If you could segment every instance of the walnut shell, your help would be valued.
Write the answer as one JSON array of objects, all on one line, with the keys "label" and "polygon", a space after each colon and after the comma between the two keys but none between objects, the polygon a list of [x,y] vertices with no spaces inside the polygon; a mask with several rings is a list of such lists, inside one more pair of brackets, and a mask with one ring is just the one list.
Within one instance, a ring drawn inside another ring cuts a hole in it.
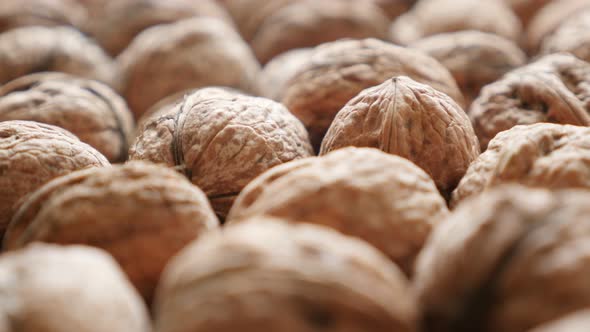
[{"label": "walnut shell", "polygon": [[22,198],[53,178],[63,175],[75,170],[93,167],[110,165],[107,159],[90,146],[79,141],[75,136],[60,128],[53,126],[30,121],[5,121],[0,123],[0,236],[3,235],[8,223],[16,210]]},{"label": "walnut shell", "polygon": [[590,126],[590,87],[587,83],[590,79],[590,64],[576,58],[568,54],[555,54],[543,57],[533,63],[510,72],[501,79],[483,88],[480,95],[471,105],[469,114],[483,151],[489,142],[500,132],[511,128],[516,125],[532,124],[540,122],[546,122]]},{"label": "walnut shell", "polygon": [[507,72],[525,64],[527,59],[525,53],[513,42],[497,35],[475,31],[459,31],[434,35],[410,44],[409,46],[424,52],[437,60],[450,71],[466,99],[468,106],[478,95],[482,87],[499,79]]},{"label": "walnut shell", "polygon": [[564,22],[552,33],[543,39],[540,50],[540,54],[548,54],[560,52],[568,52],[585,61],[590,62],[590,33],[588,32],[590,29],[590,6],[587,8]]},{"label": "walnut shell", "polygon": [[386,14],[390,19],[394,19],[409,10],[418,0],[373,0],[373,2],[379,6]]},{"label": "walnut shell", "polygon": [[386,39],[389,25],[389,20],[379,7],[369,1],[343,0],[337,0],[321,1],[309,0],[295,2],[276,11],[262,22],[253,37],[251,43],[253,49],[259,61],[264,64],[274,57],[291,49],[316,46],[323,43],[345,38],[353,38],[357,39],[374,37],[375,38]]},{"label": "walnut shell", "polygon": [[259,95],[273,100],[280,101],[282,97],[281,94],[285,89],[290,79],[296,75],[305,65],[311,58],[313,51],[311,48],[301,48],[288,51],[277,56],[267,63],[260,72],[257,79],[257,90]]},{"label": "walnut shell", "polygon": [[109,168],[97,168],[80,175],[72,174],[69,179],[57,179],[55,183],[49,183],[26,201],[11,222],[11,231],[7,233],[6,241],[7,249],[19,248],[31,242],[38,241],[65,244],[79,243],[100,247],[113,255],[139,291],[149,304],[161,272],[169,259],[188,243],[207,231],[218,228],[218,221],[203,192],[174,171],[164,167],[137,162]]},{"label": "walnut shell", "polygon": [[133,118],[124,100],[107,86],[99,82],[58,73],[39,73],[25,76],[10,82],[0,87],[0,121],[13,120],[30,120],[58,126],[67,130],[74,134],[82,141],[94,147],[112,162],[122,162],[126,160],[129,147],[133,132]]},{"label": "walnut shell", "polygon": [[118,75],[116,67],[112,59],[97,45],[93,41],[74,29],[67,27],[47,27],[34,26],[14,29],[0,34],[0,85],[22,76],[33,73],[49,71],[62,72],[103,82],[114,88],[119,88]]},{"label": "walnut shell", "polygon": [[425,330],[434,332],[469,331],[482,331],[521,332],[590,305],[590,289],[586,278],[590,272],[590,248],[586,244],[590,236],[590,210],[588,206],[590,195],[589,191],[577,191],[554,193],[544,190],[534,190],[516,186],[505,186],[486,193],[461,205],[443,222],[434,231],[418,260],[414,286],[420,302],[425,323]]},{"label": "walnut shell", "polygon": [[193,183],[201,188],[208,196],[216,213],[224,219],[236,196],[249,181],[271,167],[292,160],[311,156],[312,151],[307,134],[303,126],[283,105],[267,99],[242,95],[214,88],[206,88],[186,97],[184,101],[165,112],[151,118],[144,126],[145,130],[139,136],[130,151],[130,159],[135,160],[147,160],[179,168]]},{"label": "walnut shell", "polygon": [[518,16],[525,27],[528,25],[531,20],[539,10],[549,3],[554,0],[503,0]]},{"label": "walnut shell", "polygon": [[541,123],[539,124],[515,126],[509,130],[499,133],[490,143],[487,150],[483,153],[472,163],[453,194],[451,205],[455,205],[466,197],[474,195],[501,183],[516,182],[531,186],[551,188],[590,188],[590,179],[587,175],[590,171],[590,128],[567,125]]},{"label": "walnut shell", "polygon": [[18,0],[2,0],[2,4],[0,7],[0,32],[4,32],[18,27],[33,26],[61,26],[59,25],[80,26],[84,22],[87,17],[86,9],[75,0],[28,0],[24,1]]},{"label": "walnut shell", "polygon": [[232,28],[221,20],[210,18],[194,18],[170,24],[156,26],[146,30],[139,34],[125,51],[118,57],[125,79],[124,94],[131,109],[138,118],[151,106],[165,97],[184,90],[214,85],[234,87],[248,92],[254,88],[254,81],[259,69],[259,65],[248,46]]},{"label": "walnut shell", "polygon": [[307,222],[331,227],[345,234],[362,238],[380,250],[401,267],[407,275],[412,275],[414,260],[421,249],[431,229],[447,212],[446,203],[437,190],[435,184],[425,172],[409,161],[400,157],[387,154],[375,149],[363,148],[344,148],[315,159],[290,163],[272,169],[250,183],[237,200],[228,217],[229,222],[236,222],[252,216],[269,215],[295,222]]},{"label": "walnut shell", "polygon": [[282,93],[282,101],[292,113],[302,121],[310,133],[312,143],[317,150],[324,136],[336,114],[347,102],[363,90],[381,83],[393,77],[405,75],[421,83],[430,85],[434,88],[449,95],[462,105],[463,97],[449,71],[435,60],[419,51],[404,48],[374,39],[364,40],[345,40],[328,43],[315,48],[306,67],[301,69],[289,82]]},{"label": "walnut shell", "polygon": [[72,332],[76,331],[93,332],[149,332],[151,328],[147,311],[139,296],[112,258],[101,250],[84,246],[60,246],[44,244],[34,244],[22,250],[3,254],[0,259],[0,301],[3,305],[0,310],[0,330],[4,332]]},{"label": "walnut shell", "polygon": [[531,331],[532,332],[587,332],[590,328],[590,309],[586,309],[575,312],[557,320],[543,325]]},{"label": "walnut shell", "polygon": [[422,168],[431,176],[439,189],[445,196],[449,196],[466,171],[470,164],[479,154],[479,144],[468,117],[463,110],[448,96],[426,85],[418,83],[407,77],[402,76],[394,78],[374,87],[366,89],[350,101],[338,113],[322,142],[320,155],[348,146],[371,147],[406,158]]},{"label": "walnut shell", "polygon": [[292,225],[277,219],[257,218],[244,223],[226,228],[224,232],[206,236],[187,247],[166,268],[159,286],[155,314],[156,332],[237,331],[289,331],[310,332],[322,330],[355,332],[366,331],[417,331],[415,302],[407,281],[396,266],[372,247],[363,242],[315,225]]},{"label": "walnut shell", "polygon": [[440,33],[467,30],[476,30],[495,34],[514,41],[518,41],[522,31],[522,25],[518,18],[506,4],[497,0],[427,0],[419,2],[409,11],[397,19],[391,26],[390,35],[394,42],[402,45],[406,45],[425,37]]}]

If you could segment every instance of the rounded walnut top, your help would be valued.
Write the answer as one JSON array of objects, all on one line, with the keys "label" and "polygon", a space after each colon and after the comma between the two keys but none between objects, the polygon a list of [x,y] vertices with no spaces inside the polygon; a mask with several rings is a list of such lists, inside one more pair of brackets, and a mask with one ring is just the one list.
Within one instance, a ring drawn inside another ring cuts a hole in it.
[{"label": "rounded walnut top", "polygon": [[277,56],[267,63],[260,72],[257,78],[257,90],[259,95],[273,100],[280,101],[282,96],[281,95],[291,78],[295,76],[305,65],[310,59],[313,52],[313,48],[300,48],[288,51]]},{"label": "rounded walnut top", "polygon": [[81,27],[87,18],[87,12],[85,7],[80,4],[77,0],[29,0],[25,1],[17,0],[3,0],[0,9],[0,33],[19,27],[34,26],[66,26]]},{"label": "rounded walnut top", "polygon": [[590,61],[590,4],[587,8],[562,23],[555,31],[544,38],[540,48],[540,54],[548,54],[560,52],[568,52],[585,61]]}]

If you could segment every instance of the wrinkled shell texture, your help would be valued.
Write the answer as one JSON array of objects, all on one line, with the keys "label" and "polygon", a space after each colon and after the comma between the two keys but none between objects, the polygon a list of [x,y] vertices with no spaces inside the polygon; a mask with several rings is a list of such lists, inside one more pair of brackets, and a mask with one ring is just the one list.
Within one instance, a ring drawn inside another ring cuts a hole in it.
[{"label": "wrinkled shell texture", "polygon": [[32,73],[48,71],[54,71],[67,73],[78,76],[101,81],[113,87],[118,89],[117,71],[112,59],[97,45],[81,33],[69,27],[46,27],[35,26],[14,29],[0,34],[0,85],[20,77]]},{"label": "wrinkled shell texture", "polygon": [[195,18],[171,24],[152,27],[139,34],[132,43],[118,58],[125,78],[124,94],[131,109],[137,118],[155,103],[167,96],[184,90],[214,85],[233,87],[246,91],[252,90],[255,79],[260,67],[252,52],[231,26],[220,20],[212,18]]},{"label": "wrinkled shell texture", "polygon": [[531,20],[540,9],[554,0],[504,0],[512,9],[519,17],[525,28]]},{"label": "wrinkled shell texture", "polygon": [[101,250],[82,246],[65,247],[42,244],[35,244],[21,251],[4,254],[0,260],[0,330],[4,332],[55,332],[74,331],[97,332],[125,332],[129,331],[150,332],[150,323],[146,308],[138,295],[112,258]]},{"label": "wrinkled shell texture", "polygon": [[160,274],[168,260],[185,245],[203,233],[217,228],[218,221],[204,194],[178,173],[165,167],[136,162],[110,168],[98,168],[83,175],[82,179],[61,182],[61,186],[49,184],[51,193],[41,189],[45,194],[33,196],[22,205],[24,209],[38,210],[35,215],[23,211],[16,214],[22,218],[11,221],[12,227],[21,227],[22,233],[9,233],[19,238],[7,239],[8,244],[14,243],[14,249],[35,241],[65,244],[79,243],[100,247],[113,255],[139,291],[149,303]]},{"label": "wrinkled shell texture", "polygon": [[225,217],[235,197],[248,182],[269,168],[288,161],[311,156],[312,152],[307,133],[301,123],[282,105],[269,99],[246,96],[214,88],[208,88],[199,90],[166,112],[154,117],[145,124],[145,130],[141,133],[130,152],[130,158],[134,160],[147,160],[179,168],[190,180],[207,194],[215,211],[221,218]]},{"label": "wrinkled shell texture", "polygon": [[590,188],[590,179],[588,175],[590,168],[590,128],[567,125],[562,125],[542,123],[538,124],[514,127],[497,135],[490,143],[487,150],[478,157],[472,164],[454,192],[451,204],[455,205],[466,197],[474,195],[500,183],[515,182],[537,187],[554,188]]},{"label": "wrinkled shell texture", "polygon": [[348,146],[371,147],[409,159],[428,173],[433,179],[440,191],[449,196],[470,165],[479,155],[479,144],[468,117],[463,110],[448,96],[426,85],[418,83],[406,77],[402,76],[387,81],[378,86],[366,89],[348,103],[337,115],[323,140],[320,155]]},{"label": "wrinkled shell texture", "polygon": [[257,86],[258,94],[261,96],[278,101],[281,101],[281,94],[285,89],[290,79],[296,75],[300,69],[304,68],[306,63],[311,59],[312,49],[310,48],[302,48],[288,51],[275,57],[263,67],[258,76],[257,80]]},{"label": "wrinkled shell texture", "polygon": [[308,130],[314,147],[318,150],[324,136],[336,114],[345,104],[364,89],[380,84],[393,77],[404,75],[447,94],[462,105],[463,99],[460,90],[448,70],[435,60],[419,51],[404,48],[374,39],[346,40],[327,43],[315,48],[309,62],[289,82],[282,94],[282,101],[292,113],[302,121]]},{"label": "wrinkled shell texture", "polygon": [[483,88],[480,95],[471,105],[469,114],[483,151],[489,143],[498,133],[509,129],[516,125],[522,125],[546,122],[587,126],[590,125],[590,86],[588,82],[590,78],[590,64],[568,54],[556,54],[546,56],[524,67],[520,67],[509,73],[499,80]]},{"label": "wrinkled shell texture", "polygon": [[518,17],[500,0],[426,0],[419,2],[408,12],[397,19],[391,26],[391,38],[396,43],[405,45],[431,35],[440,33],[467,30],[476,30],[495,34],[517,42],[521,36],[522,27]]},{"label": "wrinkled shell texture", "polygon": [[590,195],[587,191],[565,191],[552,194],[548,191],[527,189],[523,187],[509,186],[499,188],[468,201],[457,208],[449,218],[436,228],[418,260],[414,286],[421,306],[426,330],[435,332],[468,331],[487,331],[522,332],[590,305],[590,297],[587,276],[590,271],[590,248],[586,244],[590,236],[590,211],[588,203]]},{"label": "wrinkled shell texture", "polygon": [[129,147],[133,132],[133,118],[123,99],[107,86],[96,81],[89,80],[56,73],[41,73],[22,77],[0,87],[0,121],[15,120],[22,120],[35,121],[53,125],[66,129],[75,135],[82,141],[94,147],[112,162],[122,162],[126,160]]},{"label": "wrinkled shell texture", "polygon": [[86,18],[86,9],[75,0],[29,0],[25,1],[15,0],[3,0],[0,9],[0,32],[4,32],[18,27],[31,26],[58,26],[63,25],[76,26],[80,26]]},{"label": "wrinkled shell texture", "polygon": [[85,168],[110,165],[107,159],[97,151],[88,145],[81,142],[74,136],[65,130],[54,126],[25,121],[6,121],[0,123],[0,234],[3,234],[7,225],[18,206],[19,200],[53,178],[66,174],[72,171]]},{"label": "wrinkled shell texture", "polygon": [[251,42],[252,47],[257,57],[261,63],[266,63],[275,56],[291,49],[316,46],[323,43],[345,38],[363,39],[371,37],[385,39],[388,31],[389,20],[379,7],[368,1],[335,0],[323,1],[308,1],[296,2],[277,11],[272,15],[266,18],[257,31]]},{"label": "wrinkled shell texture", "polygon": [[106,2],[103,7],[92,21],[89,29],[106,51],[113,55],[119,54],[130,44],[134,37],[147,28],[160,24],[172,23],[180,20],[198,16],[215,17],[230,23],[232,18],[213,0],[168,0],[164,1],[156,0],[118,0]]},{"label": "wrinkled shell texture", "polygon": [[223,232],[204,237],[181,252],[166,269],[159,288],[156,309],[156,332],[237,331],[261,331],[310,332],[322,330],[354,332],[367,331],[416,331],[416,305],[407,281],[398,269],[376,250],[365,243],[321,227],[310,225],[291,225],[280,220],[259,218],[238,225],[229,227]]},{"label": "wrinkled shell texture", "polygon": [[566,316],[556,321],[545,324],[538,328],[531,331],[532,332],[587,332],[590,328],[590,308],[585,310],[581,310],[572,314]]},{"label": "wrinkled shell texture", "polygon": [[584,11],[571,17],[570,19],[564,22],[551,34],[545,37],[541,46],[540,53],[547,54],[561,52],[568,52],[585,61],[590,61],[590,5]]},{"label": "wrinkled shell texture", "polygon": [[418,167],[405,159],[368,148],[344,148],[309,162],[301,161],[295,166],[288,164],[272,169],[254,181],[245,190],[246,197],[239,199],[228,218],[231,222],[258,215],[269,215],[295,222],[307,222],[331,227],[345,234],[362,238],[379,249],[402,268],[408,275],[412,275],[414,259],[422,247],[432,227],[447,214],[446,204],[430,177]]},{"label": "wrinkled shell texture", "polygon": [[468,100],[467,104],[477,97],[482,87],[499,79],[507,72],[526,63],[527,58],[523,51],[513,42],[497,35],[475,31],[462,31],[456,32],[439,34],[422,39],[408,46],[423,51],[437,60],[450,71],[460,88],[463,94]]}]

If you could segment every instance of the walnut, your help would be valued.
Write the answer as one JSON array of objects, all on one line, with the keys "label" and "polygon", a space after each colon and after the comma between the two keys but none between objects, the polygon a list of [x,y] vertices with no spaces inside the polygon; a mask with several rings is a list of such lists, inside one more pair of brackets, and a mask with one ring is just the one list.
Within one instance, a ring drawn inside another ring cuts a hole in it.
[{"label": "walnut", "polygon": [[540,54],[547,54],[561,52],[567,52],[572,54],[579,58],[588,62],[590,61],[590,33],[588,32],[590,29],[590,5],[589,7],[564,22],[552,33],[546,37],[544,39],[540,49]]},{"label": "walnut", "polygon": [[507,72],[526,63],[527,58],[523,51],[513,42],[497,35],[475,31],[461,31],[457,32],[439,34],[419,40],[408,46],[424,52],[436,59],[451,72],[466,99],[468,105],[477,97],[482,87],[499,79]]},{"label": "walnut", "polygon": [[82,141],[94,147],[112,162],[122,162],[126,160],[129,147],[133,132],[133,118],[123,99],[107,86],[99,82],[57,73],[39,73],[22,77],[0,87],[0,121],[13,120],[27,120],[45,123],[61,127],[76,135]]},{"label": "walnut", "polygon": [[28,121],[5,121],[0,123],[0,236],[3,235],[8,223],[18,207],[20,199],[53,178],[63,175],[75,170],[91,167],[110,165],[107,159],[90,146],[79,141],[75,136],[60,128],[54,126]]},{"label": "walnut", "polygon": [[364,40],[345,40],[328,43],[315,48],[308,63],[288,83],[281,95],[283,104],[304,123],[310,133],[312,143],[317,150],[324,135],[336,114],[346,103],[364,89],[377,85],[393,77],[405,75],[421,83],[430,85],[434,88],[449,95],[462,105],[463,97],[449,71],[435,60],[419,51],[404,48],[374,39]]},{"label": "walnut", "polygon": [[418,2],[409,12],[399,17],[392,25],[390,31],[392,40],[399,44],[405,45],[431,35],[440,33],[467,30],[476,30],[495,34],[516,42],[521,36],[522,27],[518,18],[506,4],[497,0],[490,1],[474,0],[426,0]]},{"label": "walnut", "polygon": [[463,176],[470,164],[479,154],[479,144],[468,117],[463,110],[448,96],[426,85],[418,83],[405,76],[401,76],[389,80],[377,86],[366,89],[346,104],[333,121],[322,143],[320,155],[348,146],[371,147],[406,158],[422,168],[431,176],[439,189],[445,196],[449,195]]},{"label": "walnut", "polygon": [[3,254],[0,259],[0,300],[3,304],[0,310],[0,330],[4,332],[71,332],[75,331],[96,332],[121,332],[126,331],[149,332],[151,328],[147,311],[139,296],[111,257],[101,250],[83,246],[60,246],[44,244],[34,244],[22,250]]},{"label": "walnut", "polygon": [[512,9],[518,16],[525,27],[526,27],[537,12],[544,6],[553,1],[554,0],[504,0],[505,3],[512,8]]},{"label": "walnut", "polygon": [[81,33],[69,27],[47,27],[34,26],[14,29],[0,34],[0,85],[22,76],[32,73],[48,71],[54,71],[67,73],[78,76],[101,81],[115,88],[119,87],[117,70],[112,59],[98,46],[90,39],[86,37]]},{"label": "walnut", "polygon": [[394,19],[409,10],[418,0],[373,0],[373,2],[379,6],[386,14],[390,19]]},{"label": "walnut", "polygon": [[345,234],[362,238],[380,250],[400,266],[406,274],[412,275],[414,260],[434,225],[447,214],[446,203],[437,190],[433,181],[424,171],[406,159],[384,153],[376,149],[362,148],[343,148],[316,159],[299,161],[295,164],[288,163],[270,170],[247,186],[237,200],[228,217],[231,224],[252,216],[269,215],[295,222],[307,222],[331,227]]},{"label": "walnut", "polygon": [[0,7],[0,32],[2,32],[19,27],[32,26],[61,26],[59,25],[79,26],[83,23],[87,15],[86,9],[75,0],[29,0],[25,1],[17,0],[2,0],[2,4]]},{"label": "walnut", "polygon": [[532,124],[540,122],[548,122],[578,125],[590,125],[590,87],[587,83],[590,78],[590,64],[576,58],[568,54],[554,54],[539,59],[533,63],[510,72],[501,79],[483,88],[480,95],[471,105],[469,114],[483,151],[491,140],[500,132],[520,124]]},{"label": "walnut", "polygon": [[284,7],[270,15],[261,23],[251,41],[252,48],[260,62],[264,64],[277,55],[292,49],[316,46],[323,43],[337,40],[343,38],[366,38],[373,37],[383,39],[387,38],[389,20],[379,7],[368,1],[343,0],[315,1],[300,1]]},{"label": "walnut", "polygon": [[86,244],[102,248],[113,255],[139,291],[149,303],[160,274],[168,260],[185,245],[206,231],[216,229],[219,223],[203,192],[191,184],[183,177],[171,169],[139,162],[106,168],[96,168],[81,174],[72,173],[69,178],[57,179],[41,188],[24,203],[11,222],[5,240],[5,249],[15,249],[35,241],[65,244]]},{"label": "walnut", "polygon": [[534,190],[516,186],[501,187],[468,201],[458,207],[451,216],[437,227],[419,257],[414,285],[423,313],[425,330],[434,332],[459,331],[487,331],[521,332],[590,305],[590,293],[587,277],[590,272],[590,250],[586,244],[590,235],[590,210],[588,206],[590,195],[588,191],[569,191],[554,193],[544,190]]},{"label": "walnut", "polygon": [[150,119],[144,126],[144,130],[130,150],[130,158],[134,160],[147,160],[179,168],[193,183],[201,188],[208,196],[216,213],[224,219],[236,196],[249,181],[271,167],[292,160],[311,156],[312,152],[307,133],[301,123],[282,105],[271,100],[238,94],[214,88],[206,88],[186,97],[184,101]]},{"label": "walnut", "polygon": [[306,63],[310,60],[312,52],[313,52],[311,48],[301,48],[288,51],[275,57],[264,66],[257,79],[257,89],[260,96],[279,101],[281,100],[281,94],[285,89],[290,79],[296,75],[300,69],[304,68]]},{"label": "walnut", "polygon": [[214,85],[227,86],[249,91],[254,88],[254,81],[259,69],[259,65],[251,51],[233,28],[220,20],[212,18],[194,18],[170,24],[156,26],[139,34],[125,51],[118,58],[124,74],[125,80],[124,94],[131,109],[138,119],[151,105],[172,94],[185,90]]},{"label": "walnut", "polygon": [[543,325],[531,331],[532,332],[587,332],[590,328],[590,309],[583,309],[585,310],[580,310],[557,320]]},{"label": "walnut", "polygon": [[551,188],[590,188],[590,179],[587,175],[590,167],[590,128],[567,125],[541,123],[532,125],[520,125],[498,134],[495,138],[491,140],[487,150],[478,157],[470,166],[454,193],[451,205],[455,205],[466,197],[474,195],[501,183],[516,182],[531,186]]},{"label": "walnut", "polygon": [[415,301],[407,281],[397,267],[372,247],[362,241],[347,237],[325,228],[312,225],[291,225],[279,219],[257,218],[244,223],[226,228],[224,232],[205,236],[184,249],[166,268],[158,289],[155,316],[155,328],[157,332],[237,331],[294,331],[309,332],[322,330],[339,331],[394,331],[417,332]]}]

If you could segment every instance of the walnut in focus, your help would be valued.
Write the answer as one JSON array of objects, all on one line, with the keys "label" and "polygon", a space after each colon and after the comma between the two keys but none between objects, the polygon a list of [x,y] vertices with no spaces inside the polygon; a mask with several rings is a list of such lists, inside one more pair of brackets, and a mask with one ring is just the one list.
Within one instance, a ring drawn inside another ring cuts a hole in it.
[{"label": "walnut in focus", "polygon": [[257,80],[257,89],[259,95],[273,100],[280,101],[282,96],[281,95],[289,81],[293,77],[301,70],[310,59],[313,51],[311,48],[302,48],[288,51],[275,57],[265,65],[259,74]]},{"label": "walnut in focus", "polygon": [[158,289],[155,310],[155,328],[156,332],[255,331],[288,331],[311,332],[321,330],[355,332],[366,331],[417,332],[415,301],[408,282],[396,266],[368,244],[322,227],[311,225],[292,225],[279,219],[257,218],[244,223],[226,228],[224,232],[208,235],[196,241],[185,249],[167,266]]},{"label": "walnut in focus", "polygon": [[87,18],[87,13],[85,7],[81,5],[75,0],[2,0],[0,7],[0,33],[19,27],[32,26],[58,26],[62,25],[80,27]]},{"label": "walnut in focus", "polygon": [[423,313],[424,330],[435,332],[480,331],[522,332],[590,305],[590,290],[587,277],[590,272],[590,248],[586,244],[590,237],[590,191],[567,191],[552,193],[546,190],[535,190],[517,186],[502,186],[465,202],[437,227],[419,257],[414,285]]},{"label": "walnut in focus", "polygon": [[431,178],[421,169],[406,159],[384,153],[376,149],[349,147],[332,152],[322,157],[303,160],[275,167],[251,182],[237,200],[228,217],[231,224],[253,216],[268,215],[294,222],[314,223],[330,227],[348,235],[359,237],[376,247],[401,267],[406,274],[411,275],[415,258],[421,249],[431,230],[447,213],[446,204]]},{"label": "walnut in focus", "polygon": [[282,101],[293,114],[301,120],[309,131],[314,148],[319,149],[322,140],[337,112],[351,99],[365,89],[380,84],[393,77],[405,75],[418,82],[429,85],[438,90],[447,94],[460,104],[464,101],[456,83],[447,69],[431,57],[419,51],[408,49],[374,39],[363,40],[343,40],[324,44],[315,48],[308,63],[288,83],[281,95]]},{"label": "walnut in focus", "polygon": [[0,121],[15,120],[23,120],[36,121],[61,127],[76,135],[80,140],[92,146],[113,162],[122,162],[126,160],[129,147],[133,132],[133,118],[123,99],[107,86],[99,82],[91,80],[58,73],[40,73],[23,76],[0,87]]},{"label": "walnut in focus", "polygon": [[590,128],[567,125],[542,123],[531,125],[520,125],[498,134],[495,138],[491,140],[487,150],[483,153],[472,163],[453,194],[451,205],[455,205],[467,197],[478,194],[498,184],[510,182],[516,182],[530,186],[548,188],[590,188],[590,179],[588,175],[590,171]]},{"label": "walnut in focus", "polygon": [[552,33],[543,39],[540,50],[540,54],[548,54],[562,52],[568,52],[585,61],[590,63],[590,5],[588,8],[573,16],[564,22]]},{"label": "walnut in focus", "polygon": [[61,246],[42,244],[34,244],[22,250],[3,254],[0,259],[0,300],[3,304],[0,310],[0,330],[4,332],[72,332],[76,331],[95,332],[151,332],[149,315],[141,299],[120,269],[110,256],[101,250],[83,246]]},{"label": "walnut in focus", "polygon": [[588,309],[580,310],[557,320],[543,325],[529,332],[585,332],[590,330],[590,308]]},{"label": "walnut in focus", "polygon": [[233,87],[247,92],[254,89],[254,82],[260,66],[248,46],[228,24],[220,20],[212,18],[194,18],[170,24],[160,25],[146,30],[139,34],[125,51],[119,56],[118,60],[122,68],[125,84],[124,95],[137,119],[150,107],[160,100],[168,96],[185,90],[214,85]]},{"label": "walnut in focus", "polygon": [[11,222],[5,240],[6,249],[19,248],[31,242],[38,241],[65,244],[85,244],[102,248],[113,255],[139,291],[149,304],[161,272],[168,260],[188,243],[207,231],[216,229],[219,223],[203,192],[191,184],[182,176],[169,168],[138,162],[118,166],[94,169],[81,174],[71,173],[68,178],[57,179],[43,187],[25,201]]},{"label": "walnut in focus", "polygon": [[408,12],[400,17],[392,24],[390,32],[392,40],[396,43],[406,45],[428,36],[440,33],[467,30],[476,30],[495,34],[517,42],[521,36],[522,26],[518,18],[506,4],[498,0],[425,0],[419,2]]},{"label": "walnut in focus", "polygon": [[511,71],[499,80],[483,88],[480,95],[471,105],[469,114],[483,151],[491,140],[499,133],[516,125],[532,124],[542,122],[579,125],[586,126],[590,125],[590,86],[588,82],[590,78],[590,64],[569,54],[555,54],[543,57],[528,65]]},{"label": "walnut in focus", "polygon": [[471,163],[479,154],[479,144],[467,115],[450,97],[426,85],[418,83],[405,76],[401,76],[389,80],[379,85],[365,90],[350,101],[338,113],[323,140],[320,155],[348,146],[371,147],[406,158],[422,168],[430,175],[443,195],[449,196]]},{"label": "walnut in focus", "polygon": [[497,35],[475,31],[459,31],[434,35],[410,44],[409,46],[424,52],[436,59],[451,72],[467,101],[467,106],[477,97],[482,87],[499,79],[507,72],[526,63],[527,58],[523,51],[513,42]]}]

